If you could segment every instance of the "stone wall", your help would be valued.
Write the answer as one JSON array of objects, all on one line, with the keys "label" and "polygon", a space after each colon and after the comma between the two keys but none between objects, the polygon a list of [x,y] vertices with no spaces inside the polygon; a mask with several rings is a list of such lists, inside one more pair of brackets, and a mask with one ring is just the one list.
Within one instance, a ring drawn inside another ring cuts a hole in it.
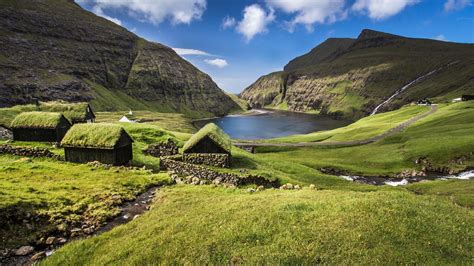
[{"label": "stone wall", "polygon": [[0,145],[0,154],[10,154],[19,156],[32,157],[43,157],[54,158],[58,158],[59,156],[54,154],[47,149],[48,148],[28,147],[16,147],[11,145],[3,144],[4,145]]},{"label": "stone wall", "polygon": [[183,161],[192,164],[200,164],[218,167],[225,168],[229,168],[230,166],[230,155],[226,154],[212,153],[187,153],[183,154]]},{"label": "stone wall", "polygon": [[0,126],[0,140],[6,140],[13,139],[13,135],[12,131],[6,128]]},{"label": "stone wall", "polygon": [[173,155],[178,154],[178,148],[175,142],[170,139],[167,140],[169,141],[154,144],[150,144],[143,152],[148,155],[155,156],[153,157],[169,156]]},{"label": "stone wall", "polygon": [[160,161],[160,167],[174,173],[173,178],[178,183],[185,183],[185,179],[194,179],[196,183],[205,180],[217,185],[222,184],[237,186],[240,186],[250,184],[261,185],[269,187],[278,187],[278,180],[271,180],[261,176],[253,175],[249,175],[243,176],[231,173],[225,173],[216,171],[200,165],[195,165],[177,160],[173,157],[162,157]]}]

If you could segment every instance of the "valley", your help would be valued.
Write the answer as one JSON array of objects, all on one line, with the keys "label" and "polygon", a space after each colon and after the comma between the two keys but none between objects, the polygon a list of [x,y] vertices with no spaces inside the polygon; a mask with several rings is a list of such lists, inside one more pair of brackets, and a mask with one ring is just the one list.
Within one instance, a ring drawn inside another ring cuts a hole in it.
[{"label": "valley", "polygon": [[[471,265],[474,258],[474,44],[465,37],[463,22],[452,14],[463,9],[439,7],[432,18],[415,12],[391,22],[389,17],[374,17],[373,10],[360,8],[361,0],[350,6],[343,0],[341,10],[331,1],[331,16],[324,15],[322,2],[308,1],[262,1],[243,6],[239,13],[228,13],[243,3],[235,1],[224,6],[211,0],[172,1],[26,0],[0,0],[0,265],[202,265],[399,265],[416,264],[439,265]],[[451,35],[425,39],[440,22]],[[393,24],[408,37],[365,28],[369,25],[384,29]],[[414,1],[397,11],[432,4],[427,1]],[[456,22],[456,26],[444,26],[447,20]],[[316,11],[318,21],[309,23]],[[407,17],[418,23],[406,24]],[[385,1],[378,10],[391,5]]]}]

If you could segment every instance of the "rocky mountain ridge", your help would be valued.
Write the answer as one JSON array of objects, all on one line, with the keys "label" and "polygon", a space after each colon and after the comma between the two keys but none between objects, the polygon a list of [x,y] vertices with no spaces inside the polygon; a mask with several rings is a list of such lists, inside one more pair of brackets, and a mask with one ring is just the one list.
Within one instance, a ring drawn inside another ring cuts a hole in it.
[{"label": "rocky mountain ridge", "polygon": [[416,83],[381,108],[381,111],[391,110],[405,104],[425,98],[431,98],[437,101],[448,101],[463,94],[474,94],[474,45],[444,42],[434,40],[409,38],[371,30],[363,30],[357,39],[339,38],[331,38],[322,43],[306,54],[292,60],[285,66],[283,71],[271,73],[260,78],[239,95],[253,107],[264,107],[305,112],[310,111],[340,117],[355,119],[368,115],[378,104],[382,103],[402,87],[421,76],[438,69],[436,73]]},{"label": "rocky mountain ridge", "polygon": [[116,24],[83,9],[72,0],[6,0],[0,2],[0,106],[30,103],[36,99],[44,101],[60,99],[70,101],[89,101],[98,110],[117,110],[140,109],[170,112],[181,112],[195,117],[223,115],[240,107],[216,85],[210,77],[179,56],[170,47],[144,40]]}]

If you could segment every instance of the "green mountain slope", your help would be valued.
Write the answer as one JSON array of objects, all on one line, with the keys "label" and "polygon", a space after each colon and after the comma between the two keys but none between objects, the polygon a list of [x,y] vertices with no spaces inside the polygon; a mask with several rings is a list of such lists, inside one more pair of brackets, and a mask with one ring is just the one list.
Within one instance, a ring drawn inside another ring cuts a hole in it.
[{"label": "green mountain slope", "polygon": [[359,118],[371,113],[375,107],[387,99],[406,84],[432,71],[437,70],[431,75],[418,81],[382,107],[380,111],[392,110],[410,102],[429,97],[436,101],[447,101],[465,94],[474,94],[474,45],[444,42],[432,40],[408,38],[370,30],[363,30],[357,39],[329,39],[308,53],[289,62],[282,71],[263,76],[241,93],[241,97],[254,107],[268,106],[298,111],[311,111],[316,110],[322,113],[351,118]]},{"label": "green mountain slope", "polygon": [[72,101],[91,101],[97,110],[144,109],[160,111],[177,111],[194,116],[213,115],[223,115],[239,107],[213,82],[211,78],[177,55],[171,48],[144,40],[123,28],[107,20],[88,12],[70,0],[45,0],[37,1],[15,0],[5,0],[0,2],[0,86],[0,107],[30,102],[35,99],[46,100],[62,99]]}]

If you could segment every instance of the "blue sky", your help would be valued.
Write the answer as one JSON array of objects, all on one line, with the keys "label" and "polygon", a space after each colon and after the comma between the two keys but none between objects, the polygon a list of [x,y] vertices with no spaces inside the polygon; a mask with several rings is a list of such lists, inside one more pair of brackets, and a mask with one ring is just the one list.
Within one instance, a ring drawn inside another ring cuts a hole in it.
[{"label": "blue sky", "polygon": [[122,26],[148,40],[158,42],[177,49],[179,54],[203,71],[209,74],[220,87],[229,92],[238,93],[262,75],[281,70],[288,61],[307,52],[329,37],[357,37],[361,30],[367,28],[410,37],[437,39],[448,41],[470,43],[474,43],[474,0],[235,0],[76,0],[81,6]]}]

